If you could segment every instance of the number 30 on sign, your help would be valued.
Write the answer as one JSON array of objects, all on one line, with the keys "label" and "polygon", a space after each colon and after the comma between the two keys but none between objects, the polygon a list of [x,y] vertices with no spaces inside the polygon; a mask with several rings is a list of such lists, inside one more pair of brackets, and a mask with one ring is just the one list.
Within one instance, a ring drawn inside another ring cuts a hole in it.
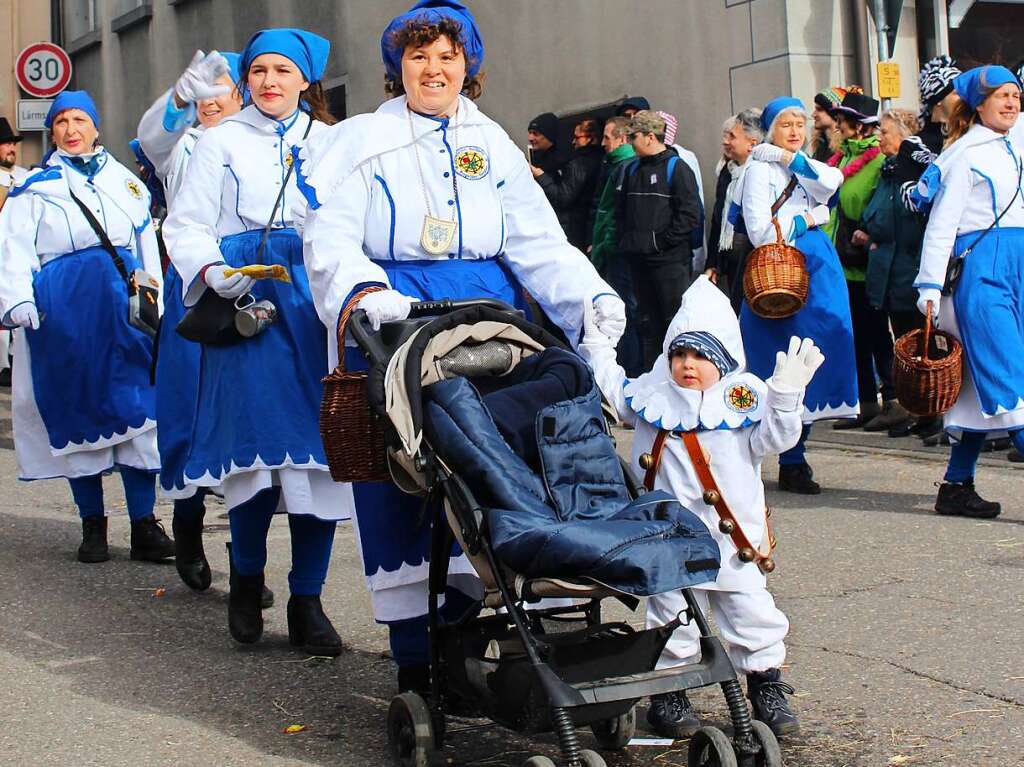
[{"label": "number 30 on sign", "polygon": [[19,53],[16,63],[15,72],[19,86],[27,93],[38,98],[50,98],[64,90],[70,83],[72,71],[71,61],[67,53],[59,46],[46,42],[39,42],[28,46]]}]

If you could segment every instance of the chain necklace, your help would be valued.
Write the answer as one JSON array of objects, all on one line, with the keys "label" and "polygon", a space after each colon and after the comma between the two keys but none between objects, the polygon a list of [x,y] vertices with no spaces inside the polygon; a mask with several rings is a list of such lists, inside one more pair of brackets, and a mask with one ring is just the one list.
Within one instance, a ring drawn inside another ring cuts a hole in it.
[{"label": "chain necklace", "polygon": [[[412,110],[407,107],[407,115],[415,158],[427,213],[424,217],[420,243],[424,250],[431,255],[443,255],[449,252],[458,230],[457,216],[458,196],[457,174],[452,172],[453,201],[454,201],[451,221],[434,217],[426,184],[412,118]],[[457,125],[451,124],[452,142],[457,147]]]}]

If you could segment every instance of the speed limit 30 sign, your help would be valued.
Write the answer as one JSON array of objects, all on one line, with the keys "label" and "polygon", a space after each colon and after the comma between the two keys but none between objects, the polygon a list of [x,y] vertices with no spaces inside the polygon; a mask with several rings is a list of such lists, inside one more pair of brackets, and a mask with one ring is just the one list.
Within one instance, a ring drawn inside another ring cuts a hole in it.
[{"label": "speed limit 30 sign", "polygon": [[19,86],[30,95],[40,98],[50,98],[64,90],[70,82],[72,71],[71,61],[68,55],[60,46],[47,42],[39,42],[27,46],[17,57],[15,71]]}]

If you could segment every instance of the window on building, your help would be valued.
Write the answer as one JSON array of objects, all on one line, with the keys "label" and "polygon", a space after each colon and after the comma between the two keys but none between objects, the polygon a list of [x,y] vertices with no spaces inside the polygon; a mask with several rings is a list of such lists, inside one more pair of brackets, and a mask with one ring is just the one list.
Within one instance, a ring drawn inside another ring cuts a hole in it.
[{"label": "window on building", "polygon": [[97,0],[63,0],[63,21],[64,33],[67,40],[72,41],[82,37],[98,29],[97,9]]}]

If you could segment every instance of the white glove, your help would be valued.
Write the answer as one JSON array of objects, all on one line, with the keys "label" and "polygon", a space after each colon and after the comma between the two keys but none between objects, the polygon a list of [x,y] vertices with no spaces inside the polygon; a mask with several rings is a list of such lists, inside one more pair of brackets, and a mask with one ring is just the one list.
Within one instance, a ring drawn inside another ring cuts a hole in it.
[{"label": "white glove", "polygon": [[818,205],[812,209],[809,214],[815,227],[821,227],[829,223],[831,216],[831,209],[826,205]]},{"label": "white glove", "polygon": [[36,305],[31,302],[23,302],[12,309],[10,313],[10,322],[14,325],[23,328],[34,329],[38,329],[40,325],[40,320]]},{"label": "white glove", "polygon": [[601,331],[597,324],[595,317],[596,312],[593,304],[584,304],[583,335],[581,341],[581,345],[589,346],[594,348],[601,347],[605,347],[614,348],[615,342]]},{"label": "white glove", "polygon": [[811,381],[815,373],[825,360],[824,356],[809,337],[802,340],[795,336],[790,339],[788,352],[778,351],[776,358],[776,366],[772,377],[772,381],[776,389],[787,391],[803,391]]},{"label": "white glove", "polygon": [[612,346],[616,346],[625,331],[626,323],[625,304],[617,295],[603,294],[594,299],[592,303],[594,324],[598,330],[612,342]]},{"label": "white glove", "polygon": [[923,316],[928,314],[928,301],[932,302],[931,312],[933,321],[937,321],[939,317],[939,313],[941,294],[940,290],[932,288],[918,288],[919,297],[917,303],[917,307]]},{"label": "white glove", "polygon": [[174,89],[177,96],[182,102],[193,103],[203,99],[213,98],[229,93],[232,89],[227,85],[216,83],[219,78],[229,73],[230,69],[226,60],[217,50],[206,54],[201,50],[197,50],[189,65],[179,78]]},{"label": "white glove", "polygon": [[783,162],[787,153],[785,149],[769,143],[762,143],[753,147],[751,154],[753,159],[764,162]]},{"label": "white glove", "polygon": [[234,299],[248,292],[254,282],[252,278],[238,272],[226,278],[224,273],[229,267],[222,264],[211,266],[205,270],[204,280],[207,285],[223,298]]},{"label": "white glove", "polygon": [[372,293],[361,299],[357,307],[365,311],[374,331],[379,330],[382,322],[398,321],[406,319],[409,315],[412,303],[416,300],[402,294],[398,291],[391,289]]}]

